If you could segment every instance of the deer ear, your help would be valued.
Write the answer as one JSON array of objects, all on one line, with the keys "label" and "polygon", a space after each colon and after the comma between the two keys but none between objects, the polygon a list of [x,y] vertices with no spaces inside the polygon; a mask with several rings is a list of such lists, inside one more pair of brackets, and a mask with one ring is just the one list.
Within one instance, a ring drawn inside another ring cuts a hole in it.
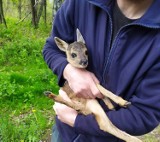
[{"label": "deer ear", "polygon": [[57,37],[54,38],[54,39],[56,43],[56,44],[60,50],[66,52],[66,51],[68,47],[68,43],[67,43],[61,39]]},{"label": "deer ear", "polygon": [[81,42],[85,44],[84,38],[83,37],[78,28],[77,29],[76,31],[77,35],[77,42]]}]

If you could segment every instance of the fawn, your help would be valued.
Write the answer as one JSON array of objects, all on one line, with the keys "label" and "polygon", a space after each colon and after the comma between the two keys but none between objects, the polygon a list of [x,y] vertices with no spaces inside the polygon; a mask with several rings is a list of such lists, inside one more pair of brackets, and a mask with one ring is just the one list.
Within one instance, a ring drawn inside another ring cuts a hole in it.
[{"label": "fawn", "polygon": [[[44,92],[44,94],[55,101],[66,105],[72,108],[85,115],[92,114],[94,115],[100,129],[113,135],[127,142],[141,142],[141,140],[136,137],[130,135],[114,126],[107,116],[106,114],[96,99],[86,99],[77,97],[70,87],[69,86],[68,82],[66,81],[64,85],[61,89],[66,92],[68,96],[71,100],[71,102],[69,102],[63,99],[63,98],[48,91]],[[86,68],[88,64],[88,55],[86,54],[87,50],[86,45],[85,47],[85,42],[79,30],[77,28],[77,41],[73,43],[69,44],[57,37],[54,38],[57,45],[59,49],[65,52],[67,57],[67,61],[73,66],[79,68]],[[127,101],[107,90],[99,84],[97,84],[97,87],[102,94],[103,94],[105,98],[103,100],[109,109],[114,109],[114,107],[111,102],[110,100],[111,100],[116,103],[123,107],[126,107],[131,104],[131,103]]]}]

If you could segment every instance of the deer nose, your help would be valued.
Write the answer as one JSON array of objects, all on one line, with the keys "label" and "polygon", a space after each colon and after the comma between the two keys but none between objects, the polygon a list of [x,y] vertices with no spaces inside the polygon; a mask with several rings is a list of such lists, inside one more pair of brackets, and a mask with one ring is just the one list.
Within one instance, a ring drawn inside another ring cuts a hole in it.
[{"label": "deer nose", "polygon": [[86,66],[88,64],[88,60],[84,59],[86,60],[81,60],[79,64],[83,66]]}]

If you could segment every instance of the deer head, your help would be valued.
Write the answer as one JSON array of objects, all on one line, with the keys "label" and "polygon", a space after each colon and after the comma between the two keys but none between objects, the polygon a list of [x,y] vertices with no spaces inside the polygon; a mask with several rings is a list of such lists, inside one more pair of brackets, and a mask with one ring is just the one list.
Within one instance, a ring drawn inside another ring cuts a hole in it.
[{"label": "deer head", "polygon": [[54,38],[55,41],[57,45],[60,50],[65,52],[67,57],[67,60],[72,66],[80,68],[86,68],[88,64],[88,58],[87,49],[85,45],[85,42],[79,30],[77,28],[77,41],[74,42],[70,44],[67,43],[63,40],[57,37]]}]

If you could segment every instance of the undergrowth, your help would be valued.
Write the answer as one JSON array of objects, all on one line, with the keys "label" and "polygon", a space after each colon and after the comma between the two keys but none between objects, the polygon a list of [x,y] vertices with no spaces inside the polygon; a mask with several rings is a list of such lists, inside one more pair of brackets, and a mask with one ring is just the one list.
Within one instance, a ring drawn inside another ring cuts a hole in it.
[{"label": "undergrowth", "polygon": [[51,25],[47,27],[45,25],[41,24],[38,29],[33,29],[29,22],[23,22],[16,26],[16,19],[7,19],[8,29],[7,29],[2,25],[0,25],[0,111],[0,142],[22,142],[26,141],[35,142],[39,141],[44,138],[49,128],[50,129],[54,122],[54,113],[52,109],[53,102],[44,96],[43,91],[50,90],[56,93],[58,89],[57,82],[57,78],[53,74],[48,68],[45,63],[42,56],[42,50],[45,43],[46,38],[49,36],[49,32],[51,28]]}]

